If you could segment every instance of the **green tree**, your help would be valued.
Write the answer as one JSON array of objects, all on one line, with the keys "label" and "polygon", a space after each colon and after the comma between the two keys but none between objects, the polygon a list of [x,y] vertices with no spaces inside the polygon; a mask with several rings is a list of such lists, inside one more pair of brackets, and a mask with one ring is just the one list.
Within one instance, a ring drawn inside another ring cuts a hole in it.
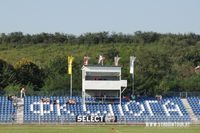
[{"label": "green tree", "polygon": [[61,75],[57,73],[55,73],[50,75],[45,79],[44,83],[45,81],[45,85],[44,85],[41,90],[49,94],[51,94],[52,92],[52,94],[57,92],[57,94],[60,94],[65,95],[67,91],[68,93],[69,89],[69,78],[65,75]]},{"label": "green tree", "polygon": [[8,85],[16,82],[16,74],[13,66],[9,64],[3,60],[0,59],[0,90],[3,90],[5,86],[6,87]]},{"label": "green tree", "polygon": [[148,93],[146,94],[150,95],[154,95],[156,94],[158,89],[162,87],[159,86],[162,86],[166,84],[167,83],[162,80],[164,80],[166,76],[171,74],[171,60],[167,54],[168,53],[163,53],[162,50],[157,50],[156,46],[154,50],[154,48],[150,49],[146,48],[147,49],[142,49],[138,54],[136,62],[137,66],[136,64],[136,91]]},{"label": "green tree", "polygon": [[38,90],[43,86],[44,82],[43,80],[45,76],[44,71],[41,69],[35,64],[25,59],[23,59],[16,64],[17,79],[20,84],[25,85],[32,84],[34,86],[34,90]]}]

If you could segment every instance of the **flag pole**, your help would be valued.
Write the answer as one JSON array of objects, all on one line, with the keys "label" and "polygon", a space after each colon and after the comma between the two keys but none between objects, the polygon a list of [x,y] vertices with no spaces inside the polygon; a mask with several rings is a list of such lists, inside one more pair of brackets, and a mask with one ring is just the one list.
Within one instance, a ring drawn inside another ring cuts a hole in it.
[{"label": "flag pole", "polygon": [[133,64],[133,68],[132,79],[132,93],[134,96],[134,66]]},{"label": "flag pole", "polygon": [[70,97],[72,97],[72,63],[74,59],[74,57],[72,56],[68,56],[68,73],[70,76]]},{"label": "flag pole", "polygon": [[136,57],[132,56],[130,58],[130,74],[132,74],[131,77],[131,92],[134,96],[135,91],[134,88],[134,64]]},{"label": "flag pole", "polygon": [[70,76],[70,97],[72,97],[72,73]]}]

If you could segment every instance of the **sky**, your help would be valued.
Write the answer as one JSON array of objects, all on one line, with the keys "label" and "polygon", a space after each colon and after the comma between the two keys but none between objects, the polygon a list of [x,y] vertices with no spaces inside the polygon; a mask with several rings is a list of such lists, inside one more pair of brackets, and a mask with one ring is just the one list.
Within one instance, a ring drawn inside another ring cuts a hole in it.
[{"label": "sky", "polygon": [[79,35],[88,32],[99,32],[103,31],[116,32],[121,32],[127,34],[131,34],[137,31],[150,31],[162,33],[193,33],[200,34],[200,0],[0,0],[0,33],[5,33],[16,32],[20,31],[24,33],[34,34],[44,32],[52,33],[57,32]]}]

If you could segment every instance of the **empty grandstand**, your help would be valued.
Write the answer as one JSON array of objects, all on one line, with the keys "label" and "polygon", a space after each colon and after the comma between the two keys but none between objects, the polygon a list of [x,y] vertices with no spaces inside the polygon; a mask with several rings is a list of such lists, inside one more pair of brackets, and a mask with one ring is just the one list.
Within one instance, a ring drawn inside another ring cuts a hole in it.
[{"label": "empty grandstand", "polygon": [[[28,96],[24,98],[24,106],[22,123],[70,123],[79,122],[90,123],[99,123],[104,122],[111,123],[121,123],[142,124],[154,122],[155,123],[184,123],[190,124],[192,121],[192,117],[182,101],[181,98],[176,97],[164,98],[160,100],[153,98],[143,98],[131,101],[124,101],[120,104],[121,103],[112,103],[114,104],[106,103],[92,103],[82,104],[83,99],[78,96],[71,97],[61,96],[52,96],[48,97],[34,96]],[[16,108],[13,106],[12,101],[10,101],[5,97],[1,97],[1,108],[0,123],[12,123],[12,112],[20,113],[18,111],[20,107]],[[187,99],[196,117],[200,120],[200,99],[197,97],[188,97]],[[68,99],[73,99],[77,100],[75,104],[67,103]],[[42,101],[42,99],[48,99],[49,97],[49,101]]]},{"label": "empty grandstand", "polygon": [[60,124],[75,123],[87,123],[91,124],[96,123],[101,123],[132,124],[146,124],[147,126],[152,125],[189,125],[194,122],[199,124],[200,120],[200,97],[187,97],[187,99],[182,99],[179,97],[165,97],[161,98],[141,97],[143,96],[131,100],[126,98],[122,96],[124,89],[126,89],[127,84],[127,80],[121,80],[121,67],[85,66],[82,69],[82,96],[27,96],[21,99],[15,97],[11,99],[4,96],[0,97],[0,123],[7,123],[30,124],[34,123],[37,124],[50,124],[56,123]]}]

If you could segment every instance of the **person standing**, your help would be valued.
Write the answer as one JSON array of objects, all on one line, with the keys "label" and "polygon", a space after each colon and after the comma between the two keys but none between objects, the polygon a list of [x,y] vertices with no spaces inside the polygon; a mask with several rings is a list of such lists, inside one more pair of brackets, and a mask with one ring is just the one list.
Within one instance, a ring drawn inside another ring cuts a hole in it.
[{"label": "person standing", "polygon": [[26,90],[23,86],[20,91],[20,95],[21,93],[20,97],[21,99],[25,97],[26,96],[25,93]]},{"label": "person standing", "polygon": [[12,119],[12,124],[16,123],[15,122],[16,114],[13,110],[11,117]]}]

